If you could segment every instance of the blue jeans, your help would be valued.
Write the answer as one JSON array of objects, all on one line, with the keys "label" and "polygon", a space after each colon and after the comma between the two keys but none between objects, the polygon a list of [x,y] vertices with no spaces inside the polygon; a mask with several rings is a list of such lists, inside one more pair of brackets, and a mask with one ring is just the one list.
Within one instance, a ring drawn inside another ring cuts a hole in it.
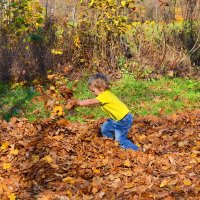
[{"label": "blue jeans", "polygon": [[117,141],[118,141],[122,148],[128,149],[132,149],[136,151],[139,149],[137,145],[133,144],[127,137],[128,132],[130,129],[133,123],[133,117],[131,113],[128,113],[124,118],[118,121],[112,120],[114,119],[109,119],[105,122],[104,123],[101,128],[101,132],[103,136],[114,139]]}]

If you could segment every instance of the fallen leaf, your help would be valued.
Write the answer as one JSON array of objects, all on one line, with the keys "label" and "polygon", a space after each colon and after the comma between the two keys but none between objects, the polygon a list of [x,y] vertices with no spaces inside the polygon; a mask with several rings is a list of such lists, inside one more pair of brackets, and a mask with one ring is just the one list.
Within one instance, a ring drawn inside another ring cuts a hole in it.
[{"label": "fallen leaf", "polygon": [[11,168],[11,163],[3,163],[3,169],[6,170]]},{"label": "fallen leaf", "polygon": [[56,106],[53,110],[52,114],[54,115],[63,116],[64,115],[63,108],[60,106]]},{"label": "fallen leaf", "polygon": [[130,160],[125,160],[123,164],[124,166],[129,167],[131,166],[131,164]]},{"label": "fallen leaf", "polygon": [[167,179],[165,179],[161,182],[160,186],[161,188],[165,186],[167,186],[167,184],[171,181]]},{"label": "fallen leaf", "polygon": [[100,172],[100,170],[98,169],[94,169],[93,172],[97,174],[101,173]]},{"label": "fallen leaf", "polygon": [[70,177],[65,177],[67,178],[63,178],[62,181],[66,183],[72,184],[76,183],[75,182],[74,178]]},{"label": "fallen leaf", "polygon": [[49,155],[47,155],[42,158],[40,159],[42,160],[48,162],[49,164],[53,162],[53,158]]},{"label": "fallen leaf", "polygon": [[8,148],[9,144],[6,140],[5,142],[3,142],[1,146],[1,150],[6,150]]},{"label": "fallen leaf", "polygon": [[13,155],[18,155],[19,152],[18,149],[14,149],[10,151],[10,154]]},{"label": "fallen leaf", "polygon": [[188,179],[184,179],[183,181],[184,185],[188,186],[192,185],[192,182]]},{"label": "fallen leaf", "polygon": [[15,194],[13,193],[9,195],[9,199],[11,200],[15,200],[16,198]]}]

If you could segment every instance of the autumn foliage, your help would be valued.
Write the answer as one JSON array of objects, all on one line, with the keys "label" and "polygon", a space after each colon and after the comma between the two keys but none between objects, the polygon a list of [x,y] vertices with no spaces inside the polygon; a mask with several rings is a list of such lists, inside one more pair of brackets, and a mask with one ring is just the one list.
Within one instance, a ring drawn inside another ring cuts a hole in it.
[{"label": "autumn foliage", "polygon": [[199,199],[200,193],[200,184],[199,175],[200,167],[199,163],[200,143],[199,137],[200,129],[200,111],[189,112],[158,117],[150,116],[136,118],[135,123],[130,132],[129,137],[137,144],[146,148],[146,152],[135,152],[131,150],[123,150],[117,143],[112,140],[103,138],[99,135],[99,127],[95,121],[91,120],[84,124],[76,123],[72,123],[64,119],[58,120],[48,119],[40,122],[30,123],[25,119],[12,118],[10,122],[0,121],[0,199],[4,200],[11,199],[38,199],[42,200],[71,199],[77,200],[102,199],[162,199],[166,200],[179,199]]}]

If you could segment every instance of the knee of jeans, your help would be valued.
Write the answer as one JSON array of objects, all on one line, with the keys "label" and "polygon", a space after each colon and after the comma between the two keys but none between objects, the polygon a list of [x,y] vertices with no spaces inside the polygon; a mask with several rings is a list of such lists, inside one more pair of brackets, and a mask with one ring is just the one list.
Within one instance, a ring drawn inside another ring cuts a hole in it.
[{"label": "knee of jeans", "polygon": [[119,142],[122,140],[123,140],[122,134],[119,132],[115,132],[115,140]]},{"label": "knee of jeans", "polygon": [[105,125],[102,125],[101,128],[101,133],[104,134],[107,132],[107,129]]}]

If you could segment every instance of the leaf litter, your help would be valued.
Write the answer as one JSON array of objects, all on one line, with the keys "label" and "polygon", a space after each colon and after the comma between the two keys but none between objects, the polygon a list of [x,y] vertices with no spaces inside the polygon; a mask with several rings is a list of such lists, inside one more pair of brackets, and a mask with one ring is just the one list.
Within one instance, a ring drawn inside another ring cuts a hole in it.
[{"label": "leaf litter", "polygon": [[[66,87],[65,78],[57,74],[47,75],[50,83],[49,89],[45,90],[41,85],[36,85],[36,90],[42,95],[35,98],[35,101],[42,100],[45,102],[45,108],[51,112],[50,118],[32,123],[30,123],[25,119],[12,118],[10,122],[0,121],[0,199],[4,200],[11,199],[33,200],[31,199],[46,200],[69,199],[76,200],[117,199],[121,200],[128,199],[141,200],[162,199],[166,200],[177,199],[200,199],[200,164],[200,110],[158,117],[152,116],[139,117],[135,119],[135,122],[129,134],[130,139],[135,142],[138,146],[143,146],[147,152],[137,152],[122,149],[117,142],[101,137],[99,133],[100,126],[105,119],[94,120],[88,116],[85,124],[77,123],[73,123],[63,118],[66,110],[73,109],[76,104],[76,100],[73,96],[78,81],[74,82],[71,88]],[[65,102],[66,107],[63,107],[61,102]]]},{"label": "leaf litter", "polygon": [[129,134],[130,139],[139,145],[146,148],[146,152],[135,152],[131,150],[124,150],[115,141],[101,137],[99,133],[100,122],[88,119],[86,124],[77,123],[73,123],[64,119],[51,118],[41,121],[30,123],[25,119],[12,118],[10,122],[0,121],[0,199],[4,200],[11,199],[33,200],[31,199],[45,200],[70,199],[74,200],[105,199],[117,199],[121,200],[128,199],[162,199],[166,200],[179,199],[200,199],[200,110],[158,117],[152,116],[139,117],[135,119],[135,122]]}]

